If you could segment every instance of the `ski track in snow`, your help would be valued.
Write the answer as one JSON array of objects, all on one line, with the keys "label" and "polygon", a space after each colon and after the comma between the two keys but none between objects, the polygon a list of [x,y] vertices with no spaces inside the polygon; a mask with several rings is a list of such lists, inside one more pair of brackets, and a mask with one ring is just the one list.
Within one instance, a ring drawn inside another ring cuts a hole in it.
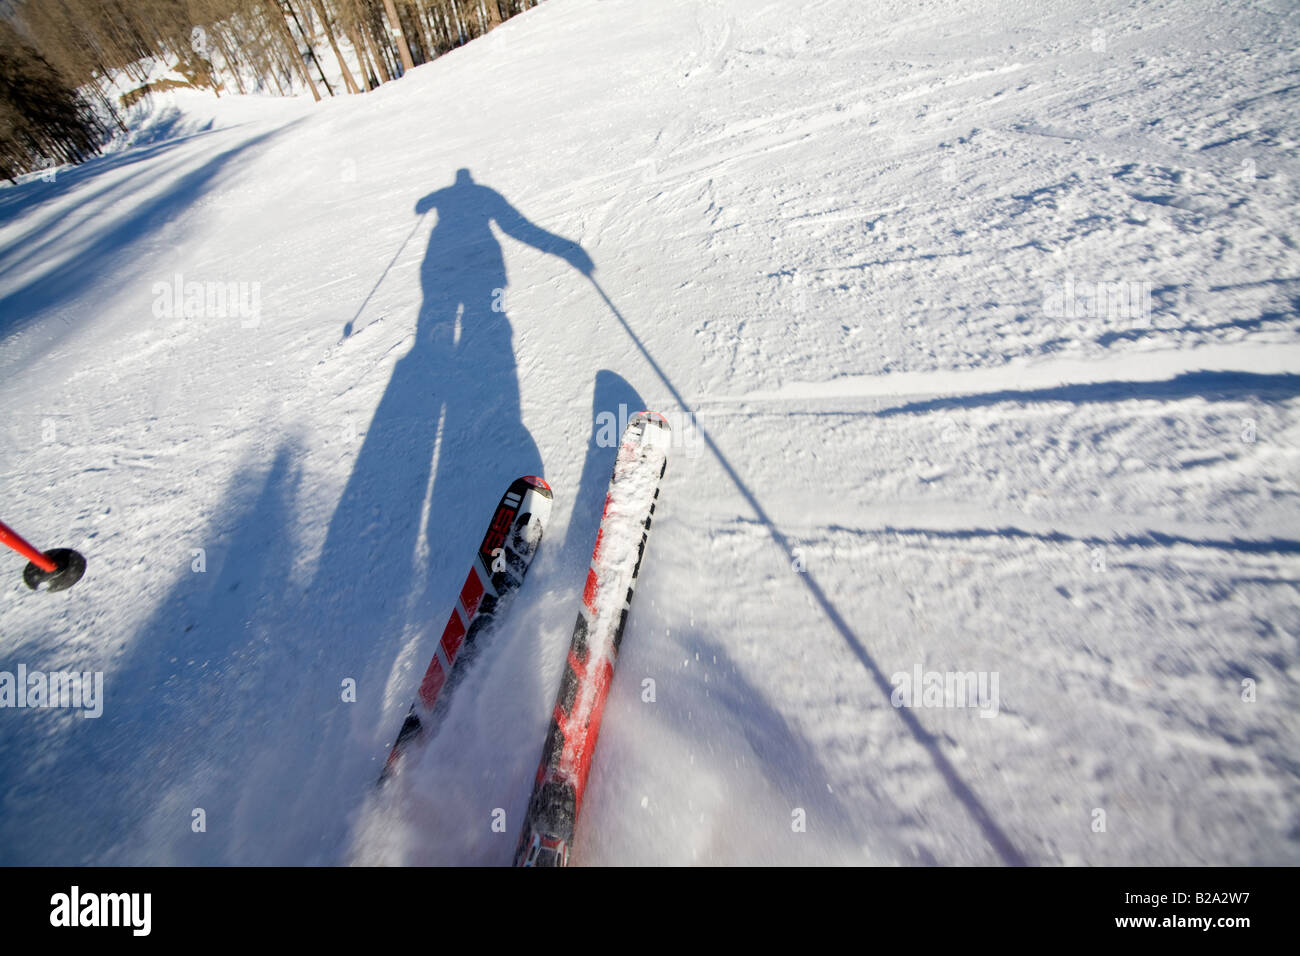
[{"label": "ski track in snow", "polygon": [[[104,670],[105,716],[0,708],[0,863],[508,863],[513,853],[572,629],[614,449],[593,442],[602,414],[656,408],[672,421],[674,446],[604,720],[572,858],[578,864],[1243,864],[1300,862],[1300,701],[1294,675],[1300,608],[1300,255],[1294,223],[1300,167],[1298,19],[1293,4],[1193,0],[1028,7],[1003,0],[764,3],[745,0],[551,1],[367,96],[325,101],[168,94],[129,143],[86,165],[0,191],[0,490],[9,523],[44,547],[75,547],[89,558],[87,577],[66,595],[30,595],[10,554],[0,575],[0,668]],[[523,591],[459,685],[441,732],[382,794],[372,788],[501,486],[529,468],[527,434],[556,493],[553,518]],[[417,216],[416,200],[449,187],[462,167],[540,229],[579,243],[596,263],[596,286],[572,267],[564,246],[501,218],[476,230],[466,199]],[[913,670],[998,675],[996,717],[970,707],[893,707],[892,680]],[[158,291],[181,281],[257,283],[258,319],[160,314]],[[1140,309],[1065,307],[1065,283],[1138,283]]]}]

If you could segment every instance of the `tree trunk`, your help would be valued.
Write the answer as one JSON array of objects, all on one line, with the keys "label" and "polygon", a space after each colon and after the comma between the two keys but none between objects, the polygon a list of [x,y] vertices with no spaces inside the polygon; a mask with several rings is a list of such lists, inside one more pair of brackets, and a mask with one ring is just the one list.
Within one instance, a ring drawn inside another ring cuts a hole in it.
[{"label": "tree trunk", "polygon": [[237,61],[232,57],[229,46],[223,33],[219,31],[214,31],[216,38],[217,44],[220,49],[227,68],[234,79],[238,91],[242,96],[247,94],[239,72]]},{"label": "tree trunk", "polygon": [[383,4],[389,20],[397,34],[397,45],[404,72],[413,69],[414,65],[412,59],[410,50],[399,18],[394,5],[394,0],[383,0]]},{"label": "tree trunk", "polygon": [[[367,50],[379,74],[380,83],[388,82],[394,78],[388,69],[384,46],[381,45],[374,17],[370,16],[366,21],[360,25],[363,40],[367,45]],[[386,37],[387,42],[391,44],[391,37]],[[379,23],[382,27],[382,16]]]},{"label": "tree trunk", "polygon": [[322,82],[330,96],[334,96],[333,90],[327,80],[317,57],[309,35],[301,22],[293,5],[289,0],[284,0],[284,4],[303,38],[312,62],[316,65]]},{"label": "tree trunk", "polygon": [[[92,76],[92,86],[102,104],[122,133],[130,132],[100,85],[98,76]],[[112,80],[105,74],[101,72],[107,86],[111,88]]]},{"label": "tree trunk", "polygon": [[349,23],[346,30],[350,42],[358,59],[358,63],[365,89],[369,91],[375,87],[376,81],[373,76],[373,71],[369,62],[367,49],[363,41],[363,33],[355,23]]},{"label": "tree trunk", "polygon": [[309,72],[284,18],[283,10],[279,8],[275,0],[265,0],[271,18],[277,26],[292,62],[298,67],[300,74],[310,89],[315,100],[319,102],[322,98],[310,76]]},{"label": "tree trunk", "polygon": [[333,51],[340,66],[344,83],[350,93],[359,93],[360,90],[354,80],[334,37],[333,26],[329,20],[321,0],[312,0],[314,6]]}]

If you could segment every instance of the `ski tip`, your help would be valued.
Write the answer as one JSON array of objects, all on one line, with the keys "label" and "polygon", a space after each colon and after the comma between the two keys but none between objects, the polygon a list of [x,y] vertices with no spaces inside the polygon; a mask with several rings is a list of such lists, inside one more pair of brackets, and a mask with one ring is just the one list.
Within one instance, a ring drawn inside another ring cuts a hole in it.
[{"label": "ski tip", "polygon": [[640,420],[652,421],[664,428],[668,428],[669,424],[665,416],[655,411],[649,410],[644,410],[634,415],[633,420],[642,419]]},{"label": "ski tip", "polygon": [[548,483],[541,476],[522,476],[519,480],[525,482],[533,488],[544,493],[550,498],[552,490]]}]

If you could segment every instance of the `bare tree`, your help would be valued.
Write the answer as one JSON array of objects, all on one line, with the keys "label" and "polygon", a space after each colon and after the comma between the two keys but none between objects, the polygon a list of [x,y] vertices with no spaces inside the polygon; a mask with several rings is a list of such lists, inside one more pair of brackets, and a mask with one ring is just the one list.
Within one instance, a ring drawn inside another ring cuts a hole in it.
[{"label": "bare tree", "polygon": [[[9,19],[0,19],[0,52],[4,57],[0,109],[0,175],[17,175],[45,159],[74,162],[93,154],[111,129],[127,129],[118,108],[178,82],[211,89],[218,97],[230,82],[241,95],[273,87],[282,95],[291,95],[300,81],[320,101],[316,77],[330,95],[336,93],[315,47],[321,33],[333,52],[344,90],[366,91],[489,30],[539,0],[10,0]],[[156,63],[168,63],[187,79],[150,85],[149,77]],[[111,91],[125,79],[138,85],[116,100]]]},{"label": "bare tree", "polygon": [[392,29],[396,31],[398,40],[397,46],[404,72],[414,67],[410,50],[399,18],[395,9],[393,0],[382,0]]},{"label": "bare tree", "polygon": [[300,75],[311,91],[316,101],[320,101],[321,97],[312,79],[301,54],[290,32],[281,10],[275,0],[265,0],[268,17],[273,27],[278,29],[283,41],[285,51],[298,69]]},{"label": "bare tree", "polygon": [[338,62],[345,86],[352,93],[362,92],[353,79],[351,72],[334,36],[334,27],[321,0],[313,0],[314,6],[328,40]]}]

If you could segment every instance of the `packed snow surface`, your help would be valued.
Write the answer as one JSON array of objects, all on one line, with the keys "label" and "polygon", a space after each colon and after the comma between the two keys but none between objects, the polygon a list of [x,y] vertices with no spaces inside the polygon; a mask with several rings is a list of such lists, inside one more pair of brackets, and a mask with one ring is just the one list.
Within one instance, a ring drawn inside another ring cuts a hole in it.
[{"label": "packed snow surface", "polygon": [[[551,0],[372,94],[323,101],[174,92],[154,99],[129,142],[91,163],[0,190],[0,517],[43,548],[75,547],[89,559],[85,579],[64,594],[30,593],[17,555],[0,553],[0,670],[102,672],[103,715],[13,705],[0,686],[0,863],[508,864],[514,851],[576,614],[617,443],[597,440],[643,407],[666,414],[673,445],[571,857],[575,864],[1230,864],[1299,862],[1300,410],[1300,9],[1289,0],[1164,2]],[[515,476],[545,474],[555,509],[526,585],[458,688],[441,732],[383,793],[373,786],[497,499]]]}]

